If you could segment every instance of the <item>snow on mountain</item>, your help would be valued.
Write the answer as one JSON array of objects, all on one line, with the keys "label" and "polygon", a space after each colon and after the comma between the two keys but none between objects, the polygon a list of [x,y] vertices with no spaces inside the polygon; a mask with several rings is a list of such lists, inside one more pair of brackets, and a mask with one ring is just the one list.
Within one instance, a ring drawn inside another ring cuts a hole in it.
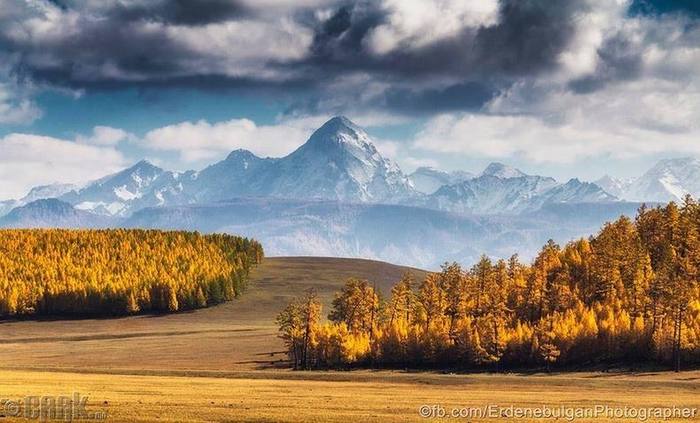
[{"label": "snow on mountain", "polygon": [[465,214],[516,214],[531,210],[536,210],[549,203],[579,203],[616,201],[616,197],[606,192],[598,185],[573,179],[564,184],[559,184],[554,178],[532,175],[527,175],[515,169],[492,163],[481,176],[457,184],[444,186],[431,195],[421,200],[423,206]]},{"label": "snow on mountain", "polygon": [[[190,171],[181,174],[167,171],[145,160],[137,163],[131,167],[88,184],[79,190],[66,186],[37,187],[26,198],[31,199],[51,195],[71,204],[77,209],[103,215],[126,217],[143,208],[195,204],[207,204],[239,198],[288,198],[300,200],[328,200],[352,203],[404,204],[465,214],[516,214],[554,202],[605,202],[615,199],[597,185],[573,180],[563,185],[549,177],[530,175],[501,163],[491,163],[477,178],[465,172],[445,172],[428,168],[420,168],[409,177],[404,174],[397,164],[381,155],[366,132],[345,117],[339,116],[331,119],[311,135],[307,142],[284,158],[261,158],[246,150],[234,150],[227,158],[198,172]],[[2,202],[0,206],[0,215],[21,204],[16,202]]]},{"label": "snow on mountain", "polygon": [[[349,202],[394,202],[417,194],[410,181],[395,163],[380,154],[365,131],[344,117],[335,117],[314,132],[307,142],[289,155],[278,159],[257,157],[253,153],[243,150],[235,150],[224,160],[197,172],[191,171],[181,174],[164,170],[145,160],[137,163],[131,167],[88,184],[84,188],[62,194],[59,198],[73,205],[77,209],[110,216],[129,216],[140,208],[221,201],[239,197],[261,197],[334,200]],[[0,208],[10,209],[16,207],[16,203],[0,204]]]},{"label": "snow on mountain", "polygon": [[287,156],[279,159],[261,158],[248,151],[242,150],[234,151],[223,161],[208,167],[197,174],[196,180],[187,187],[198,201],[220,201],[242,196],[284,198],[336,200],[350,202],[394,202],[398,199],[414,195],[415,191],[410,182],[395,163],[383,157],[376,148],[366,132],[344,117],[334,117],[314,132],[306,143]]},{"label": "snow on mountain", "polygon": [[338,200],[350,202],[394,202],[398,199],[408,197],[416,193],[409,180],[395,163],[380,154],[365,131],[344,117],[340,116],[331,119],[313,133],[307,142],[289,155],[281,159],[265,173],[260,181],[262,190],[267,195],[277,197]]},{"label": "snow on mountain", "polygon": [[637,201],[656,201],[660,202],[677,201],[682,201],[686,193],[695,196],[700,196],[700,159],[694,158],[679,158],[677,159],[668,159],[659,161],[656,165],[631,184],[624,196],[625,199]]},{"label": "snow on mountain", "polygon": [[39,186],[32,188],[28,194],[19,201],[23,204],[27,204],[37,200],[53,198],[57,198],[65,194],[78,188],[76,185],[72,184],[54,183],[54,184]]},{"label": "snow on mountain", "polygon": [[239,149],[234,151],[224,160],[209,166],[196,174],[187,184],[185,189],[198,202],[219,201],[239,197],[260,195],[260,177],[272,167],[279,159],[267,158],[261,158],[246,150]]},{"label": "snow on mountain", "polygon": [[444,185],[453,185],[465,181],[474,177],[474,175],[468,172],[458,171],[447,172],[430,167],[420,167],[408,176],[416,190],[425,194],[432,194]]},{"label": "snow on mountain", "polygon": [[533,199],[530,203],[530,209],[540,209],[544,204],[557,203],[594,203],[618,201],[617,197],[608,193],[595,183],[583,182],[576,178],[572,178],[567,183],[553,187],[541,195]]},{"label": "snow on mountain", "polygon": [[16,200],[2,200],[4,201],[0,201],[0,217],[5,215],[9,212],[14,208],[22,205]]},{"label": "snow on mountain", "polygon": [[53,184],[38,186],[31,189],[27,195],[18,200],[10,200],[0,201],[0,216],[3,216],[16,207],[20,207],[32,202],[39,200],[59,197],[73,190],[77,189],[77,185],[69,184],[57,183]]},{"label": "snow on mountain", "polygon": [[558,185],[553,178],[538,176],[526,175],[515,177],[501,177],[495,175],[510,175],[517,174],[509,170],[504,173],[485,173],[478,177],[456,184],[442,187],[422,201],[425,206],[442,210],[468,214],[514,214],[530,208],[530,201],[535,197],[542,194]]},{"label": "snow on mountain", "polygon": [[526,174],[519,170],[515,168],[496,162],[494,162],[489,164],[481,174],[480,176],[490,176],[507,179],[508,178],[517,178],[527,176]]},{"label": "snow on mountain", "polygon": [[170,171],[166,171],[146,160],[142,160],[131,167],[93,182],[79,190],[70,192],[59,197],[62,200],[74,205],[76,209],[88,211],[99,214],[113,216],[125,216],[145,207],[159,206],[187,202],[188,196],[185,194],[181,176],[191,176],[192,172],[181,175]]},{"label": "snow on mountain", "polygon": [[619,198],[625,198],[627,192],[634,181],[634,178],[622,179],[616,178],[609,175],[606,175],[601,178],[593,182],[600,187],[606,192]]}]

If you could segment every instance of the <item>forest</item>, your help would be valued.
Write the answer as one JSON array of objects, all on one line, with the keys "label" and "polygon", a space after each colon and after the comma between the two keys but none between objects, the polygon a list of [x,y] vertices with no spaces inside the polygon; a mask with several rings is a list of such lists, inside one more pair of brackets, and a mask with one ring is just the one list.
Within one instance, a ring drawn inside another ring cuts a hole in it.
[{"label": "forest", "polygon": [[196,232],[141,230],[80,230],[38,229],[34,230],[0,230],[0,316],[43,315],[124,315],[145,312],[173,312],[204,307],[233,299],[244,290],[250,269],[262,260],[264,250],[256,241],[229,235],[203,235]]},{"label": "forest", "polygon": [[416,281],[407,273],[384,299],[371,281],[350,279],[335,297],[327,319],[323,319],[321,303],[315,292],[309,292],[290,303],[278,316],[279,331],[295,369],[367,367],[382,368],[437,368],[501,370],[508,369],[567,367],[572,368],[616,364],[667,366],[680,370],[684,365],[700,365],[700,206],[688,196],[682,205],[672,204],[650,208],[643,205],[634,220],[624,216],[604,226],[594,237],[571,241],[562,247],[550,240],[529,265],[521,263],[516,254],[507,260],[494,261],[485,256],[469,270],[447,262],[440,272],[431,273],[422,281]]}]

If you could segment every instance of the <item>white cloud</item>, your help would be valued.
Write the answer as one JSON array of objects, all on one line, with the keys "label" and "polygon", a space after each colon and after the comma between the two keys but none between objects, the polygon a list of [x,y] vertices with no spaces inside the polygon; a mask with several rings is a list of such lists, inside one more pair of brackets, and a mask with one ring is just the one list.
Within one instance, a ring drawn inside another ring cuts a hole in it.
[{"label": "white cloud", "polygon": [[0,83],[0,124],[28,124],[39,118],[43,114],[34,102],[26,98],[19,97],[13,91],[8,84]]},{"label": "white cloud", "polygon": [[413,48],[420,47],[432,42],[454,36],[466,27],[476,27],[496,23],[498,15],[498,0],[383,0],[382,7],[386,13],[386,21],[372,30],[368,43],[372,51],[378,54],[385,54],[391,51],[408,45]]},{"label": "white cloud", "polygon": [[[697,124],[678,117],[675,113],[663,113],[664,110],[675,110],[682,116],[686,116],[698,107],[698,96],[675,98],[671,95],[650,94],[625,92],[623,97],[616,97],[614,91],[604,95],[576,98],[560,93],[559,99],[563,104],[564,114],[550,121],[536,115],[454,114],[432,118],[414,139],[413,148],[440,153],[458,154],[467,157],[497,158],[501,159],[516,158],[535,163],[574,163],[585,158],[608,157],[624,159],[663,154],[700,154],[700,129]],[[577,106],[566,103],[570,100],[582,103]],[[683,110],[682,103],[690,103]]]},{"label": "white cloud", "polygon": [[144,137],[145,147],[155,150],[178,152],[182,160],[186,162],[193,162],[220,157],[221,155],[235,149],[247,149],[260,156],[282,156],[288,154],[305,141],[311,133],[312,128],[307,127],[301,122],[282,123],[275,125],[258,125],[250,119],[234,119],[213,124],[203,120],[195,122],[184,122],[159,128],[148,132]]},{"label": "white cloud", "polygon": [[121,153],[110,147],[95,146],[82,144],[72,141],[50,137],[27,134],[14,133],[0,138],[0,199],[4,199],[21,197],[27,193],[30,188],[39,185],[52,183],[57,181],[77,184],[100,177],[124,167],[124,159]]},{"label": "white cloud", "polygon": [[77,142],[85,144],[89,144],[101,146],[114,146],[125,140],[134,138],[135,137],[122,129],[105,126],[97,126],[93,128],[93,133],[89,136],[79,135],[76,139]]},{"label": "white cloud", "polygon": [[[481,113],[458,113],[441,115],[431,119],[413,141],[413,147],[424,152],[455,154],[465,158],[493,158],[540,164],[575,163],[588,159],[632,159],[679,155],[700,155],[700,43],[700,27],[685,24],[685,18],[676,15],[651,18],[630,18],[626,15],[627,1],[588,0],[591,9],[579,17],[572,44],[560,57],[561,67],[554,72],[519,82],[491,101]],[[593,89],[576,93],[570,86],[571,82],[584,77],[592,77]],[[624,42],[616,47],[622,51],[605,52],[605,42],[612,37],[618,37]],[[574,172],[585,173],[585,169],[574,168]]]},{"label": "white cloud", "polygon": [[[330,115],[280,117],[274,125],[259,125],[249,119],[233,119],[226,121],[211,123],[205,120],[182,122],[154,129],[146,133],[142,141],[145,148],[157,151],[177,153],[186,167],[195,163],[216,160],[236,149],[245,149],[263,157],[281,157],[290,153],[307,141],[311,134],[333,116]],[[382,126],[405,123],[406,119],[384,113],[352,115],[348,117],[362,127]],[[379,150],[389,158],[397,155],[401,144],[395,140],[379,140],[375,140]]]},{"label": "white cloud", "polygon": [[277,78],[281,76],[279,71],[266,65],[271,61],[283,61],[301,59],[306,53],[314,36],[309,29],[300,26],[287,17],[280,17],[269,21],[253,20],[234,21],[197,27],[179,26],[161,26],[161,28],[153,28],[154,31],[163,31],[169,38],[197,55],[198,59],[191,63],[182,63],[183,67],[198,73],[221,74],[231,76],[266,78]]}]

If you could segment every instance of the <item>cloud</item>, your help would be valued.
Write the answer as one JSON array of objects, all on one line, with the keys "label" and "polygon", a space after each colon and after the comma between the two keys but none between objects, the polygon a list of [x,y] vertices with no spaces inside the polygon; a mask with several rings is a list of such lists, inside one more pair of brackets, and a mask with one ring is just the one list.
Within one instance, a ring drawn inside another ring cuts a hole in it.
[{"label": "cloud", "polygon": [[168,23],[178,25],[189,25],[193,26],[217,23],[244,17],[250,14],[250,10],[245,3],[237,0],[157,0],[153,1],[139,1],[128,3],[116,3],[106,12],[112,19],[123,20],[151,21]]},{"label": "cloud", "polygon": [[[2,69],[0,69],[0,125],[5,124],[11,125],[24,124],[31,124],[43,114],[34,101],[30,99],[25,91],[11,82],[3,82],[3,79],[7,79],[3,75]],[[0,60],[3,58],[0,54]]]},{"label": "cloud", "polygon": [[[68,88],[106,89],[133,86],[147,87],[178,86],[217,87],[228,86],[237,87],[248,81],[270,81],[274,83],[291,78],[293,73],[280,71],[268,63],[298,59],[303,55],[311,41],[311,32],[285,15],[247,15],[248,6],[232,1],[216,0],[152,2],[138,1],[72,2],[65,7],[37,0],[5,16],[0,15],[0,51],[6,50],[11,55],[15,73],[26,79],[53,86]],[[220,8],[231,8],[231,14],[220,13]],[[196,22],[182,22],[186,15],[188,20],[196,17]],[[190,13],[195,8],[200,15]]]},{"label": "cloud", "polygon": [[[31,100],[32,90],[21,92],[20,84],[46,89],[105,90],[135,87],[156,90],[181,87],[271,95],[286,111],[275,125],[259,125],[244,119],[213,123],[205,121],[185,122],[150,131],[143,139],[152,150],[173,153],[189,163],[213,159],[235,148],[247,148],[261,155],[282,156],[304,141],[320,118],[339,113],[364,116],[367,122],[419,117],[430,122],[411,144],[418,149],[499,157],[522,157],[534,161],[569,161],[580,155],[640,155],[669,149],[690,153],[700,120],[700,73],[700,22],[694,2],[650,0],[572,0],[552,2],[537,0],[173,0],[64,0],[58,1],[24,0],[0,9],[0,123],[30,122],[41,113]],[[91,145],[116,145],[124,134],[104,132],[79,141]],[[387,143],[398,157],[417,157],[404,147]]]},{"label": "cloud", "polygon": [[[150,130],[141,139],[136,141],[140,146],[153,151],[170,152],[176,153],[181,161],[176,167],[187,167],[197,163],[209,164],[214,160],[221,159],[233,150],[240,149],[248,150],[259,156],[266,157],[282,157],[292,152],[307,141],[312,133],[332,117],[331,115],[280,116],[275,123],[264,125],[258,124],[249,119],[234,119],[213,123],[205,120],[181,122]],[[365,128],[403,124],[407,121],[399,116],[377,113],[351,115],[352,121]],[[391,156],[396,154],[401,143],[395,140],[375,139],[377,145],[382,153]]]},{"label": "cloud", "polygon": [[77,143],[89,144],[101,146],[114,146],[128,139],[133,139],[136,137],[121,129],[104,126],[97,126],[93,128],[93,133],[89,136],[79,135],[76,139]]},{"label": "cloud", "polygon": [[195,122],[184,122],[155,129],[148,132],[144,137],[144,146],[153,150],[177,152],[183,162],[194,162],[218,158],[236,149],[244,149],[249,150],[258,155],[278,157],[289,153],[305,142],[313,129],[301,122],[273,125],[259,125],[248,119],[234,119],[213,124],[203,120]]},{"label": "cloud", "polygon": [[14,73],[26,80],[70,89],[89,89],[187,87],[240,90],[252,89],[287,96],[291,87],[303,91],[307,100],[294,104],[312,114],[333,113],[319,108],[323,103],[334,102],[342,108],[389,110],[409,114],[430,114],[434,110],[477,110],[501,91],[524,79],[545,77],[562,67],[562,55],[568,54],[583,28],[599,26],[597,21],[580,22],[617,2],[590,0],[544,2],[537,0],[310,0],[299,2],[276,0],[257,1],[245,0],[128,0],[66,0],[59,2],[28,0],[0,14],[0,52],[5,51],[12,60]]},{"label": "cloud", "polygon": [[528,105],[527,94],[534,89],[529,87],[516,88],[490,104],[491,114],[444,114],[431,119],[413,140],[413,147],[419,150],[441,153],[457,154],[471,158],[516,158],[536,163],[573,163],[586,158],[607,157],[623,159],[662,154],[700,155],[700,125],[697,118],[700,114],[700,91],[680,92],[673,83],[656,80],[619,84],[603,92],[585,95],[562,91],[540,94],[542,101],[529,109],[530,113],[516,113]]},{"label": "cloud", "polygon": [[50,137],[18,133],[14,133],[0,138],[0,182],[0,198],[5,199],[22,197],[31,187],[55,182],[80,183],[103,176],[108,173],[116,171],[124,166],[124,159],[121,153],[110,147],[86,145],[72,141]]},{"label": "cloud", "polygon": [[0,87],[0,124],[30,124],[41,116],[42,112],[33,101],[26,99],[17,100],[10,98],[9,93],[3,92],[2,87]]}]

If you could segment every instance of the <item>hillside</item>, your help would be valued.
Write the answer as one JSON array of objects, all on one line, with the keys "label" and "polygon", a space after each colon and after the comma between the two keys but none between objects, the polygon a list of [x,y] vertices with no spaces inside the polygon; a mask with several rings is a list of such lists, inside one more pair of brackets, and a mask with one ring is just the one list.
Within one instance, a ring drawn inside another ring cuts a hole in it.
[{"label": "hillside", "polygon": [[375,282],[379,288],[387,294],[390,287],[408,269],[420,280],[426,272],[375,261],[348,259],[303,257],[299,258],[268,258],[252,272],[248,291],[238,299],[210,308],[168,315],[145,315],[111,319],[0,321],[0,352],[7,363],[13,363],[13,367],[68,368],[151,370],[184,370],[188,369],[209,370],[237,370],[269,367],[285,359],[281,343],[276,337],[275,317],[291,298],[310,288],[316,289],[324,302],[324,314],[328,311],[332,296],[349,277],[365,278]]}]

